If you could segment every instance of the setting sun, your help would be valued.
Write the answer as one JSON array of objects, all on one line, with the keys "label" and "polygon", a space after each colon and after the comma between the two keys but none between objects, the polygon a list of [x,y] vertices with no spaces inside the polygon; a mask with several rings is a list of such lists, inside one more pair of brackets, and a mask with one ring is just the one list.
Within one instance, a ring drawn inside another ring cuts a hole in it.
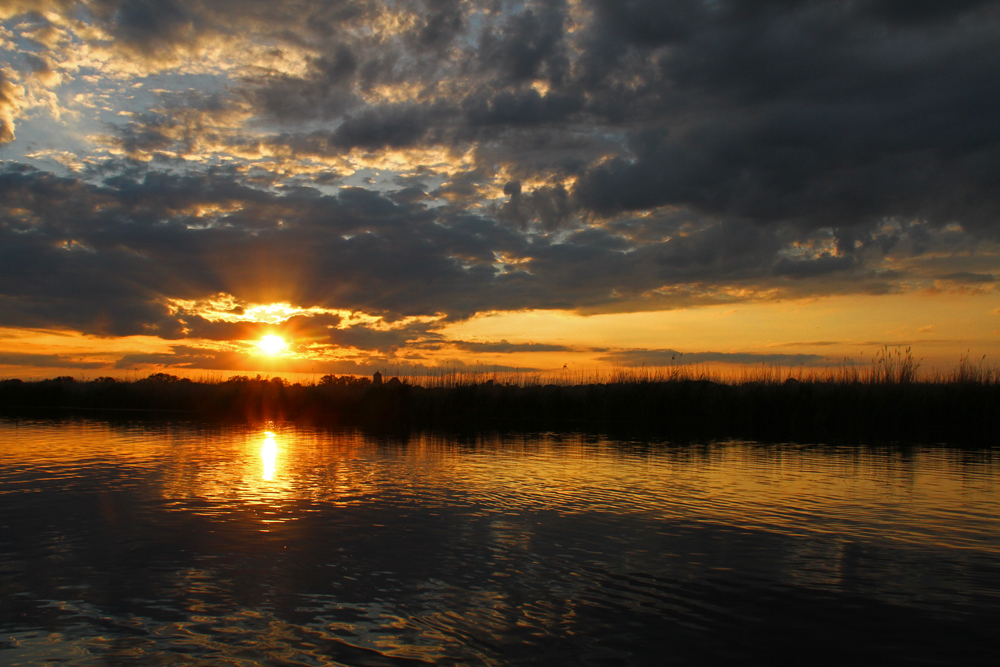
[{"label": "setting sun", "polygon": [[287,343],[280,336],[272,335],[267,335],[262,338],[258,344],[258,346],[262,353],[269,355],[277,355],[284,351],[287,347]]}]

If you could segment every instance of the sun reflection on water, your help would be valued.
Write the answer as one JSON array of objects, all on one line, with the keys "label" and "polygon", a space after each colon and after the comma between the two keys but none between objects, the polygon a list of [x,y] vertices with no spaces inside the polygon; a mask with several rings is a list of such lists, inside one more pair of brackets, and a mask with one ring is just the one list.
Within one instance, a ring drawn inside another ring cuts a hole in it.
[{"label": "sun reflection on water", "polygon": [[[626,617],[637,662],[653,662],[662,651],[662,627],[677,628],[678,646],[706,646],[753,615],[777,627],[763,651],[785,640],[789,614],[803,614],[797,632],[818,623],[874,628],[870,637],[919,652],[919,637],[973,637],[985,647],[1000,551],[999,460],[993,449],[809,446],[730,442],[681,445],[612,441],[585,434],[483,434],[473,438],[419,433],[398,440],[268,422],[246,427],[172,426],[166,428],[55,423],[6,424],[0,419],[0,525],[4,525],[2,577],[6,598],[17,597],[24,618],[4,625],[4,664],[38,664],[48,661],[154,662],[179,654],[244,665],[273,661],[347,664],[400,662],[495,664],[553,642],[575,656],[620,657],[621,618]],[[158,554],[148,567],[116,568],[120,554],[139,547]],[[129,592],[128,606],[120,606],[107,582]],[[911,635],[882,634],[898,618]],[[52,578],[34,577],[40,553]],[[750,645],[739,634],[732,652]]]},{"label": "sun reflection on water", "polygon": [[262,477],[264,481],[274,481],[278,450],[274,432],[268,431],[265,434],[265,439],[261,449],[261,457],[263,466]]}]

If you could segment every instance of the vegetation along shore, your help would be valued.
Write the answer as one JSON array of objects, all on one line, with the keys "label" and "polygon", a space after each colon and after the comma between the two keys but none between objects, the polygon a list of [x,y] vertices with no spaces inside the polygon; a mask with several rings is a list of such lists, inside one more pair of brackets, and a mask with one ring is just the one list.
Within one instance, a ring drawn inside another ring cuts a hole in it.
[{"label": "vegetation along shore", "polygon": [[314,384],[290,383],[281,378],[235,376],[222,381],[195,381],[161,373],[125,381],[106,378],[84,381],[66,377],[37,381],[7,380],[0,382],[0,405],[8,414],[34,410],[132,412],[138,417],[157,414],[232,421],[288,420],[317,424],[387,428],[638,428],[671,437],[813,441],[832,440],[997,443],[1000,408],[1000,371],[963,359],[953,372],[920,378],[911,356],[885,353],[865,367],[845,366],[807,375],[766,368],[750,368],[725,380],[693,368],[623,369],[603,378],[586,378],[558,383],[512,374],[460,374],[387,380],[327,375]]}]

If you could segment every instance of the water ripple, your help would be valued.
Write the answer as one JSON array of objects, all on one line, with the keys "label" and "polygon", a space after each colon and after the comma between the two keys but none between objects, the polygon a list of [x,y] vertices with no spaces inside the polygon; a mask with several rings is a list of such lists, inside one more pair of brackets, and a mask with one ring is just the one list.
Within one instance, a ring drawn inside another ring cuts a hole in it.
[{"label": "water ripple", "polygon": [[253,428],[123,425],[81,421],[0,422],[0,663],[297,665],[526,664],[656,664],[735,661],[772,664],[821,644],[834,664],[860,661],[984,664],[1000,612],[1000,466],[995,451],[913,447],[882,448],[726,443],[626,443],[573,434],[490,435],[464,439],[430,435],[392,440],[266,423]]}]

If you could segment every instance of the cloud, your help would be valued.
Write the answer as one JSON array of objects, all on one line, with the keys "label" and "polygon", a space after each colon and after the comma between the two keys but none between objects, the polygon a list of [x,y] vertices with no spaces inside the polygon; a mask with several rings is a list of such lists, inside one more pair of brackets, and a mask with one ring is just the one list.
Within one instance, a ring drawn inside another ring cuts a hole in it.
[{"label": "cloud", "polygon": [[870,0],[865,3],[860,3],[858,10],[863,14],[877,18],[887,23],[906,25],[923,24],[945,20],[954,20],[966,12],[991,4],[988,0],[959,0],[947,3],[925,2],[909,2],[905,0]]},{"label": "cloud", "polygon": [[651,366],[680,366],[715,362],[732,364],[755,365],[761,364],[781,366],[815,366],[824,365],[830,361],[821,355],[805,354],[734,353],[712,352],[683,353],[671,349],[637,349],[616,351],[604,355],[599,359],[613,364],[630,367],[646,365]]},{"label": "cloud", "polygon": [[[391,324],[344,326],[317,316],[289,322],[308,341],[390,357],[404,349],[443,344],[432,325],[390,325],[415,316],[453,322],[480,312],[548,308],[594,314],[845,293],[884,293],[932,285],[935,280],[990,284],[1000,272],[994,244],[1000,240],[1000,139],[996,103],[1000,90],[1000,2],[675,0],[374,1],[94,0],[88,3],[25,3],[3,13],[9,33],[30,22],[32,38],[3,44],[7,67],[0,76],[0,137],[6,162],[0,176],[0,324],[74,329],[104,335],[148,334],[170,339],[249,340],[264,333],[263,324],[215,322],[170,310],[169,303],[227,293],[246,303],[288,302],[298,307],[363,312]],[[48,136],[79,158],[75,174],[36,168]],[[63,78],[49,91],[36,74]]]},{"label": "cloud", "polygon": [[995,282],[997,278],[991,274],[987,274],[967,272],[955,272],[938,276],[938,279],[961,284],[974,284]]},{"label": "cloud", "polygon": [[818,347],[839,346],[845,345],[847,341],[809,341],[805,342],[799,341],[789,342],[780,344],[780,347],[809,347],[814,346]]},{"label": "cloud", "polygon": [[74,360],[66,355],[50,354],[8,353],[0,353],[0,366],[16,366],[25,367],[58,368],[93,369],[109,367],[109,363]]},{"label": "cloud", "polygon": [[15,140],[15,131],[14,120],[18,113],[23,102],[23,89],[12,81],[9,72],[0,67],[0,145],[9,143]]},{"label": "cloud", "polygon": [[[243,182],[239,174],[220,170],[174,174],[158,171],[109,177],[99,184],[10,164],[0,175],[0,255],[4,260],[0,268],[0,322],[9,326],[65,327],[105,335],[153,334],[170,339],[195,335],[215,340],[260,336],[260,326],[212,323],[169,311],[171,300],[197,300],[225,292],[249,303],[285,302],[298,306],[362,312],[394,319],[438,315],[454,321],[483,311],[553,308],[598,312],[738,300],[783,289],[816,292],[808,282],[818,276],[847,274],[847,282],[826,284],[826,291],[868,291],[880,284],[855,273],[862,261],[852,256],[781,264],[782,238],[778,232],[742,222],[655,220],[617,227],[573,226],[559,208],[566,200],[557,187],[542,186],[530,192],[507,189],[545,223],[532,229],[507,225],[502,212],[497,218],[456,207],[428,207],[422,197],[402,197],[358,187],[341,187],[335,195],[304,187],[264,190]],[[333,344],[372,346],[387,352],[426,335],[427,329],[389,332],[353,327],[324,333]],[[457,177],[442,189],[460,201],[461,187],[477,188],[478,175]],[[798,277],[803,287],[781,283],[784,274]]]},{"label": "cloud", "polygon": [[503,354],[527,352],[553,352],[570,351],[574,349],[565,345],[534,343],[510,343],[506,339],[496,342],[447,341],[449,345],[462,350],[479,353],[496,353]]},{"label": "cloud", "polygon": [[501,206],[498,212],[499,219],[513,222],[524,228],[531,222],[537,222],[544,228],[550,230],[558,228],[569,220],[574,211],[568,192],[562,185],[548,186],[541,186],[527,193],[523,193],[520,181],[515,180],[504,184],[504,194],[509,195],[509,201]]},{"label": "cloud", "polygon": [[529,88],[523,91],[504,91],[495,94],[479,91],[470,95],[463,100],[463,106],[467,120],[473,126],[488,126],[513,127],[555,123],[569,120],[572,115],[583,110],[585,106],[585,97],[580,91],[564,92],[553,92],[543,96],[537,90]]},{"label": "cloud", "polygon": [[796,278],[819,275],[837,271],[843,271],[848,270],[856,266],[856,259],[851,256],[833,256],[829,254],[824,254],[816,258],[801,260],[791,260],[785,257],[778,261],[774,268],[774,275]]},{"label": "cloud", "polygon": [[387,148],[397,148],[409,146],[418,142],[428,131],[433,110],[410,106],[393,106],[367,110],[356,116],[346,116],[343,122],[330,137],[330,144],[345,148],[359,147],[371,151]]},{"label": "cloud", "polygon": [[[984,228],[996,217],[997,203],[987,184],[997,175],[986,162],[998,153],[998,135],[987,126],[999,57],[990,45],[998,30],[996,3],[966,3],[926,13],[894,3],[748,3],[718,2],[714,10],[706,3],[597,3],[608,34],[592,43],[593,62],[604,61],[595,52],[623,52],[629,47],[649,54],[652,64],[640,71],[648,84],[622,100],[627,112],[648,114],[640,126],[627,128],[628,154],[589,168],[574,193],[583,205],[604,215],[665,205],[684,205],[715,215],[734,215],[760,222],[790,221],[809,226],[869,225],[887,216],[920,217],[941,224],[956,219]],[[670,43],[670,52],[656,56],[648,49]],[[891,44],[883,39],[887,28],[894,35]],[[960,129],[952,123],[959,118],[966,124]]]},{"label": "cloud", "polygon": [[538,369],[491,364],[487,367],[455,359],[444,360],[441,365],[432,368],[418,362],[376,355],[361,356],[354,358],[269,358],[250,353],[228,350],[212,350],[184,345],[176,345],[167,353],[141,353],[127,354],[116,362],[115,370],[150,370],[162,367],[168,367],[186,370],[249,372],[265,372],[271,369],[281,373],[342,374],[369,375],[377,370],[389,375],[425,374],[430,371],[444,367],[451,370],[477,372],[537,372]]},{"label": "cloud", "polygon": [[131,45],[138,50],[152,52],[166,45],[192,41],[198,34],[206,29],[206,17],[192,8],[191,4],[177,0],[123,0],[117,3],[110,19],[113,34]]},{"label": "cloud", "polygon": [[478,54],[482,67],[488,71],[498,71],[507,80],[520,81],[543,77],[558,80],[564,77],[568,62],[562,50],[566,3],[558,0],[527,6],[523,12],[506,16],[497,24],[484,27],[479,36]]}]

